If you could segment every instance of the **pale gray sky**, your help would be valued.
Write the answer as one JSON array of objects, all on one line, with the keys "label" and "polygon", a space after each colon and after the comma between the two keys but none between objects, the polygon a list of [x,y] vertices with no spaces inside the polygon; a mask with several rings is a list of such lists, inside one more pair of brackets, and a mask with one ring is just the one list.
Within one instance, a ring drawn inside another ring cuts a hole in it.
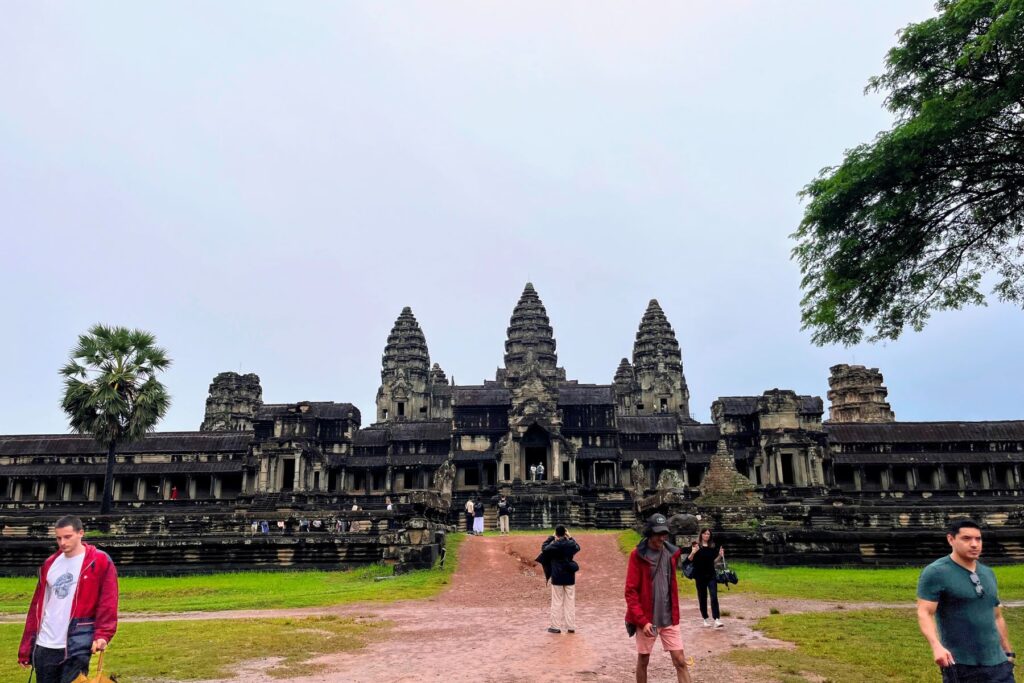
[{"label": "pale gray sky", "polygon": [[861,93],[902,26],[934,13],[929,1],[779,2],[513,2],[327,3],[185,2],[14,3],[5,6],[0,28],[0,204],[5,236],[0,275],[6,333],[1,336],[0,433],[64,432],[58,369],[79,334],[98,321],[150,329],[176,362],[164,378],[175,400],[161,430],[197,429],[210,379],[222,369],[257,372],[267,401],[351,400],[371,422],[384,341],[402,306],[411,305],[426,334],[432,358],[461,384],[481,382],[501,363],[508,318],[527,278],[533,281],[549,311],[568,376],[584,382],[610,382],[620,358],[627,355],[648,299],[658,297],[680,339],[695,417],[707,421],[713,398],[780,387],[825,396],[829,364],[851,362],[881,366],[899,419],[1007,419],[1024,417],[1020,355],[1024,312],[1002,305],[937,316],[926,331],[883,346],[817,349],[799,329],[799,273],[788,252],[802,211],[796,192],[820,170],[891,123],[878,98]]}]

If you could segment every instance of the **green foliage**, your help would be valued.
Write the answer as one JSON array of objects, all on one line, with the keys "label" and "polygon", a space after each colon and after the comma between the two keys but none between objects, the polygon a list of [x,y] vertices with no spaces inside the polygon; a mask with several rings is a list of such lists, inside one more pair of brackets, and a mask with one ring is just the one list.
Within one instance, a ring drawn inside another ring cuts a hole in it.
[{"label": "green foliage", "polygon": [[[411,572],[396,576],[391,566],[375,565],[344,571],[245,572],[173,577],[120,577],[120,609],[122,613],[202,611],[310,607],[337,605],[355,602],[385,602],[432,597],[445,587],[457,565],[458,548],[465,534],[450,534],[447,543],[446,567]],[[34,578],[0,578],[0,613],[21,614],[27,609],[35,584]]]},{"label": "green foliage", "polygon": [[983,275],[995,274],[994,292],[999,299],[1024,305],[1024,0],[940,0],[936,6],[940,15],[902,30],[898,45],[888,52],[886,72],[870,81],[870,90],[887,92],[886,106],[896,115],[896,125],[870,142],[847,151],[841,166],[826,169],[800,193],[808,201],[793,253],[803,272],[802,320],[805,329],[812,329],[815,343],[859,343],[869,327],[868,340],[896,339],[908,325],[920,331],[933,311],[985,303],[981,288]]},{"label": "green foliage", "polygon": [[[180,681],[221,679],[235,675],[237,665],[248,660],[267,658],[281,658],[268,670],[269,677],[279,678],[315,672],[320,668],[309,662],[318,655],[358,649],[364,646],[372,633],[384,625],[330,616],[289,619],[229,619],[213,621],[170,621],[121,624],[104,662],[104,670],[118,676],[119,683],[140,683],[144,681]],[[0,626],[0,650],[6,653],[16,652],[21,633],[21,625],[4,624]],[[0,658],[0,681],[21,681],[28,675],[16,665],[14,655]]]},{"label": "green foliage", "polygon": [[65,378],[65,390],[62,406],[69,419],[71,428],[78,433],[91,435],[104,446],[129,442],[142,438],[166,414],[170,400],[165,388],[155,377],[171,365],[164,349],[157,347],[155,337],[147,332],[119,327],[110,327],[97,324],[86,334],[80,336],[68,362],[60,371]]},{"label": "green foliage", "polygon": [[147,332],[97,324],[86,334],[80,336],[68,362],[60,371],[64,377],[65,388],[62,405],[73,431],[93,436],[108,451],[101,513],[109,513],[112,504],[113,468],[116,445],[141,439],[166,413],[171,402],[165,388],[156,378],[157,374],[167,369],[171,363],[164,349],[157,347],[155,337]]},{"label": "green foliage", "polygon": [[[930,683],[939,679],[938,671],[931,659],[930,649],[918,630],[915,611],[901,609],[840,612],[826,612],[771,616],[759,621],[755,627],[770,637],[796,643],[796,651],[738,649],[727,655],[731,661],[770,672],[774,680],[793,683],[820,679],[834,683]],[[1024,613],[1011,608],[1004,611],[1011,634],[1020,633],[1024,626]]]}]

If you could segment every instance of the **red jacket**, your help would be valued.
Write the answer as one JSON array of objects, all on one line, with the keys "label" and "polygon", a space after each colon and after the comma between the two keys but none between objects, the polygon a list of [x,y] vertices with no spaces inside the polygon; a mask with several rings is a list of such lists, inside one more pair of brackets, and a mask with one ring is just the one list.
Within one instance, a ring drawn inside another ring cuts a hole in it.
[{"label": "red jacket", "polygon": [[[94,640],[101,638],[109,642],[117,630],[118,586],[116,569],[108,554],[87,543],[83,543],[85,555],[72,606],[71,620],[68,633],[67,656],[74,656],[88,652]],[[28,612],[18,655],[19,663],[30,663],[32,650],[41,625],[46,595],[46,576],[51,566],[60,554],[59,550],[48,558],[41,567],[38,582]]]},{"label": "red jacket", "polygon": [[[653,621],[653,581],[651,575],[651,564],[639,555],[639,551],[648,542],[645,538],[631,553],[629,558],[625,586],[625,597],[627,608],[625,618],[626,623],[635,625],[638,629]],[[670,591],[672,603],[672,624],[676,626],[680,622],[677,577],[677,565],[683,550],[666,542],[665,546],[671,553],[671,580]]]}]

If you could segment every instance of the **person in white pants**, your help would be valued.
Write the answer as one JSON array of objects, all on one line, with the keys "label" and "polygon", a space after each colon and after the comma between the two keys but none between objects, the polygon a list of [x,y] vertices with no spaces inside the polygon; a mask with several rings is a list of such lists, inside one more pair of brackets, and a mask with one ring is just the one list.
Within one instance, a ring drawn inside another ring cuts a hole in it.
[{"label": "person in white pants", "polygon": [[563,629],[570,633],[576,632],[575,610],[575,575],[579,565],[572,559],[580,549],[579,545],[568,533],[564,526],[560,525],[555,528],[555,535],[543,542],[540,560],[551,583],[550,624],[547,629],[549,633],[561,633]]}]

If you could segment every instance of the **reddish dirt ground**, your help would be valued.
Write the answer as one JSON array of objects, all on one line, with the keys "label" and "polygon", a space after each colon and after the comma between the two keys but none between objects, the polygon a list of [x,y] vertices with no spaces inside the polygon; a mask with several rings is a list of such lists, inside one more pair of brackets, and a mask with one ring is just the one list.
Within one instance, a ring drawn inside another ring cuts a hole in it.
[{"label": "reddish dirt ground", "polygon": [[[549,593],[540,569],[532,563],[544,536],[470,537],[462,545],[458,567],[449,589],[433,599],[378,605],[348,606],[336,609],[251,612],[244,616],[327,613],[387,620],[394,625],[377,641],[354,653],[331,654],[315,660],[325,668],[317,675],[285,679],[293,683],[356,683],[440,681],[447,683],[535,683],[549,681],[629,681],[634,678],[635,643],[625,634],[623,586],[626,564],[614,534],[580,533],[579,572],[577,576],[577,634],[547,634]],[[744,599],[745,619],[727,618],[724,630],[702,628],[696,604],[682,602],[682,626],[687,655],[694,657],[693,680],[702,683],[761,682],[755,672],[739,671],[717,656],[735,647],[779,647],[784,645],[764,638],[749,628],[750,620],[768,612],[768,608]],[[652,683],[677,680],[668,656],[657,645],[648,674]],[[234,681],[261,680],[256,668],[243,671]],[[737,615],[737,607],[728,595],[722,595],[723,608]]]}]

